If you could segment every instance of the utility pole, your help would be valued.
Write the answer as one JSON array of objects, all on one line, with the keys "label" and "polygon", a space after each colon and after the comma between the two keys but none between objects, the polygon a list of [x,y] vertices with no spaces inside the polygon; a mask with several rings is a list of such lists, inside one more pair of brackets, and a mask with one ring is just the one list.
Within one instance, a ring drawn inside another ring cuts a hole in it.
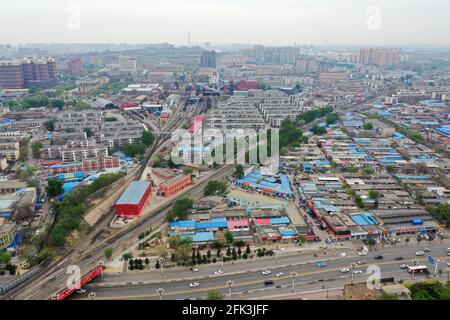
[{"label": "utility pole", "polygon": [[162,299],[162,295],[163,295],[165,291],[163,288],[159,288],[156,290],[159,296],[159,300],[161,301]]},{"label": "utility pole", "polygon": [[440,260],[436,260],[434,273],[434,277],[436,277],[436,272],[437,274],[438,267]]},{"label": "utility pole", "polygon": [[224,258],[222,254],[221,256],[221,265],[222,273],[224,270]]},{"label": "utility pole", "polygon": [[293,294],[294,293],[295,283],[295,278],[297,275],[297,273],[295,272],[291,272],[290,274],[292,278],[291,290]]},{"label": "utility pole", "polygon": [[164,266],[165,258],[163,257],[162,256],[159,260],[161,267],[161,277],[165,276],[164,275]]},{"label": "utility pole", "polygon": [[227,282],[226,280],[227,287],[228,285],[229,293],[229,298],[231,301],[232,297],[232,291],[231,293],[233,282],[232,280],[228,280]]},{"label": "utility pole", "polygon": [[278,253],[277,252],[279,251],[275,250],[275,261],[277,265],[278,263]]}]

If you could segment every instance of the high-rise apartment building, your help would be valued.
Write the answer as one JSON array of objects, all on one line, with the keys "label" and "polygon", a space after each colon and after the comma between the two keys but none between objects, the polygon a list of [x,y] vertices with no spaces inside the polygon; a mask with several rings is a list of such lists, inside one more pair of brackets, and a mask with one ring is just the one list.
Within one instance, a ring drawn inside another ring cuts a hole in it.
[{"label": "high-rise apartment building", "polygon": [[295,46],[285,47],[265,47],[261,45],[255,45],[253,48],[241,49],[240,54],[244,56],[253,58],[256,62],[272,64],[294,64],[296,60],[300,53],[300,48]]},{"label": "high-rise apartment building", "polygon": [[212,68],[216,68],[216,53],[213,49],[213,51],[206,51],[206,50],[202,52],[200,62],[200,66],[203,67]]},{"label": "high-rise apartment building", "polygon": [[137,65],[136,58],[133,56],[119,56],[119,70],[122,72],[128,72],[134,74],[136,73],[137,69]]},{"label": "high-rise apartment building", "polygon": [[83,64],[81,58],[74,58],[76,59],[69,60],[67,63],[67,70],[68,74],[73,75],[79,76],[80,75],[83,73]]},{"label": "high-rise apartment building", "polygon": [[28,57],[26,58],[0,61],[0,88],[9,89],[22,89],[33,86],[46,87],[56,84],[57,77],[56,74],[56,63],[54,58],[46,57]]},{"label": "high-rise apartment building", "polygon": [[368,65],[386,66],[397,65],[399,61],[400,49],[396,48],[364,48],[360,50],[358,62],[361,64]]}]

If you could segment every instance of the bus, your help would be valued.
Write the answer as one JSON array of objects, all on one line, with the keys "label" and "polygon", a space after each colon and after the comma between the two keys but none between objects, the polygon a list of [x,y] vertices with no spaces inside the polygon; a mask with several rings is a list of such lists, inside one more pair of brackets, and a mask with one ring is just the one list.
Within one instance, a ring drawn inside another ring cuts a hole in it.
[{"label": "bus", "polygon": [[426,272],[428,269],[428,267],[424,265],[421,265],[417,266],[409,266],[407,270],[409,274],[410,273],[415,273],[413,274],[417,273]]}]

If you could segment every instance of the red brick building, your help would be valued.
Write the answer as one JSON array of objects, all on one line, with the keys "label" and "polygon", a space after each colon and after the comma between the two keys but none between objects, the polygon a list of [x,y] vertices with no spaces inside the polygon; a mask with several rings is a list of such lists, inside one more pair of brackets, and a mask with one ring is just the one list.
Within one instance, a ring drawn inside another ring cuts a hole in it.
[{"label": "red brick building", "polygon": [[128,187],[118,200],[115,205],[115,212],[116,216],[127,217],[135,217],[139,216],[142,210],[146,206],[151,195],[152,189],[151,184],[146,181],[132,181]]},{"label": "red brick building", "polygon": [[64,164],[55,164],[50,166],[52,174],[61,173],[65,173],[95,171],[106,169],[112,169],[120,167],[120,162],[119,158],[115,157],[97,157],[99,158],[85,159],[81,162]]},{"label": "red brick building", "polygon": [[237,86],[237,89],[240,91],[247,91],[253,89],[257,89],[257,80],[240,80]]},{"label": "red brick building", "polygon": [[190,175],[183,175],[181,174],[174,177],[159,184],[159,191],[162,196],[166,197],[170,197],[184,189],[188,187],[192,184],[192,180]]}]

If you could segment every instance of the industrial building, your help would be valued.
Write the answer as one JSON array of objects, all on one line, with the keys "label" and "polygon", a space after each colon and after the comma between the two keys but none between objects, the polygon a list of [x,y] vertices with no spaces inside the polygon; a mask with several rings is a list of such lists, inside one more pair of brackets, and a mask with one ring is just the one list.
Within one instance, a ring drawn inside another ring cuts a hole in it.
[{"label": "industrial building", "polygon": [[128,187],[118,200],[115,205],[115,211],[117,216],[126,217],[135,217],[139,216],[142,210],[146,205],[151,195],[152,188],[150,183],[145,181],[132,181]]},{"label": "industrial building", "polygon": [[163,182],[159,185],[159,191],[163,197],[170,197],[188,187],[192,184],[192,180],[190,175],[185,175],[181,174]]}]

